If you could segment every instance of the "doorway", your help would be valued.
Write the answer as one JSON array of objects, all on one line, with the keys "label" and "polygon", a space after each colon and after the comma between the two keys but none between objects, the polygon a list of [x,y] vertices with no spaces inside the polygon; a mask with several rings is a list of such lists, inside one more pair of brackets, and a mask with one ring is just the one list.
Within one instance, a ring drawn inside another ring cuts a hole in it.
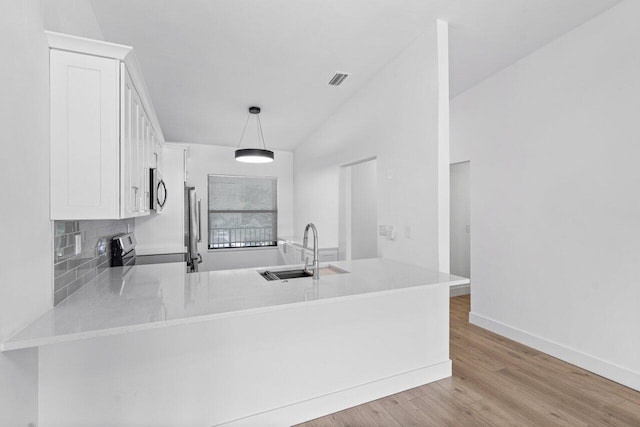
[{"label": "doorway", "polygon": [[[450,164],[450,270],[451,274],[468,278],[471,278],[470,254],[470,161]],[[461,289],[456,289],[456,295],[460,295],[469,293],[469,285],[462,285]],[[451,290],[453,295],[454,289]]]},{"label": "doorway", "polygon": [[378,257],[378,235],[377,231],[378,214],[377,209],[378,205],[377,190],[377,160],[372,158],[344,166],[343,170],[344,208],[343,212],[345,237],[345,260],[373,258]]}]

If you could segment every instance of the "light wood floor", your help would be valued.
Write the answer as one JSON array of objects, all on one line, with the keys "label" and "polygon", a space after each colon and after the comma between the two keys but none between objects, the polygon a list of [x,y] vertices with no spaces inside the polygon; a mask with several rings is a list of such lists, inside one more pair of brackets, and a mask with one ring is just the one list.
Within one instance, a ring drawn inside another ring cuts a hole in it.
[{"label": "light wood floor", "polygon": [[451,298],[450,348],[453,365],[453,376],[449,378],[317,419],[300,425],[306,427],[366,426],[371,427],[446,426],[640,426],[640,393],[468,323],[470,296]]}]

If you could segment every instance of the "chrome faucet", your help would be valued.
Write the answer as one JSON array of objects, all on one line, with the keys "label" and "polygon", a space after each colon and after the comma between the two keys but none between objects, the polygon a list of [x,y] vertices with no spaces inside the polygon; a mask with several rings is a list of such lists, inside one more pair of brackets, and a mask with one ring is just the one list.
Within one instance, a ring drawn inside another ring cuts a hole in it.
[{"label": "chrome faucet", "polygon": [[[302,256],[305,257],[305,252],[304,249],[307,249],[308,241],[308,232],[311,227],[313,234],[313,280],[319,280],[319,257],[318,236],[317,229],[313,223],[307,224],[304,232]],[[305,258],[305,265],[304,270],[307,271],[307,259]]]}]

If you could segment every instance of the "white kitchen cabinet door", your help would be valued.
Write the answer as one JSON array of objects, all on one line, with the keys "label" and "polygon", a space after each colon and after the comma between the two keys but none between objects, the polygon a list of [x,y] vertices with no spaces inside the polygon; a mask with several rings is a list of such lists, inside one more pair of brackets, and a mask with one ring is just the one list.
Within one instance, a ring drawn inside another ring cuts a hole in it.
[{"label": "white kitchen cabinet door", "polygon": [[111,59],[52,50],[50,56],[50,99],[51,197],[51,219],[94,219],[117,218],[119,214],[119,78],[119,61]]},{"label": "white kitchen cabinet door", "polygon": [[144,210],[143,202],[144,184],[142,174],[142,170],[144,163],[144,149],[145,127],[145,116],[143,107],[141,101],[136,91],[136,96],[135,98],[137,102],[136,107],[138,136],[136,145],[137,149],[134,159],[132,160],[134,169],[133,172],[135,176],[136,190],[135,192],[136,196],[136,216]]},{"label": "white kitchen cabinet door", "polygon": [[155,167],[159,169],[158,170],[162,171],[163,169],[163,146],[159,139],[154,135],[154,143],[156,156],[155,157]]},{"label": "white kitchen cabinet door", "polygon": [[144,114],[139,96],[136,91],[129,74],[123,64],[122,70],[121,147],[121,195],[121,218],[138,216],[144,213],[143,205],[144,191],[144,182],[142,178],[143,161],[144,125],[142,118]]},{"label": "white kitchen cabinet door", "polygon": [[147,127],[147,122],[146,115],[141,106],[140,119],[140,134],[139,157],[136,169],[138,176],[138,180],[140,187],[139,198],[140,196],[138,212],[144,212],[146,208],[145,198],[146,194],[146,187],[143,172],[146,165]]},{"label": "white kitchen cabinet door", "polygon": [[155,133],[153,133],[152,136],[152,155],[150,167],[158,169],[159,165],[159,157],[161,154],[161,147],[156,137]]},{"label": "white kitchen cabinet door", "polygon": [[132,112],[133,108],[133,93],[134,91],[131,79],[123,64],[121,68],[122,81],[121,104],[121,185],[120,190],[122,195],[121,202],[121,217],[127,217],[133,215],[134,211],[134,199],[132,177],[132,166],[131,162],[133,146],[133,141],[135,138],[135,125],[136,121]]},{"label": "white kitchen cabinet door", "polygon": [[121,161],[122,167],[121,178],[122,204],[121,217],[133,217],[150,214],[150,168],[156,165],[157,150],[156,145],[160,146],[155,137],[155,133],[150,120],[143,106],[139,95],[126,68],[123,63],[122,68],[122,112]]},{"label": "white kitchen cabinet door", "polygon": [[148,122],[145,112],[139,97],[138,100],[139,101],[137,110],[138,118],[138,147],[137,157],[135,158],[134,171],[138,188],[137,195],[136,216],[145,213],[145,196],[146,182],[144,174],[145,164],[145,153]]},{"label": "white kitchen cabinet door", "polygon": [[150,187],[149,172],[152,154],[152,129],[146,113],[144,116],[144,133],[143,156],[143,162],[140,169],[142,182],[143,182],[144,193],[143,208],[144,212],[150,212]]}]

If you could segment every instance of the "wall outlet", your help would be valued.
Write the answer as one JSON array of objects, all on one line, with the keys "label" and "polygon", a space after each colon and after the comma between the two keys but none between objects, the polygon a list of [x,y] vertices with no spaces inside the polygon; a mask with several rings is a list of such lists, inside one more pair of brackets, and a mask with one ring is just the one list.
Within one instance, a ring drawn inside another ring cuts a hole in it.
[{"label": "wall outlet", "polygon": [[386,231],[387,233],[386,226],[384,225],[379,225],[379,235],[382,236],[386,236]]}]

